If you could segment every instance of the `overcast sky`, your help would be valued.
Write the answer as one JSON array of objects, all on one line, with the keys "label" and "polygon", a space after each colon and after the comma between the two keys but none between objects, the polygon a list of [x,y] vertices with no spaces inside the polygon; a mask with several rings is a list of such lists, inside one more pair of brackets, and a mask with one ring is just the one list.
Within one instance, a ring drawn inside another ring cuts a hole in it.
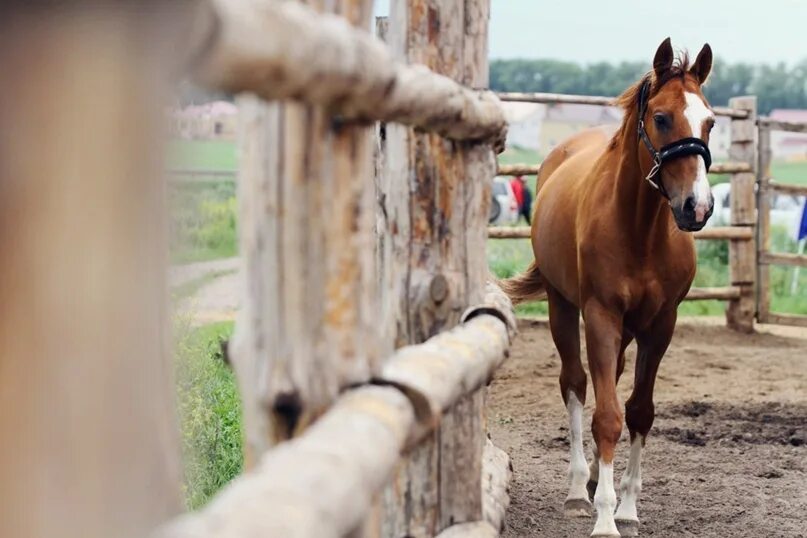
[{"label": "overcast sky", "polygon": [[[807,57],[807,0],[629,0],[491,0],[490,54],[492,58],[551,58],[581,62],[639,60],[650,62],[657,46],[665,37],[670,36],[676,48],[687,48],[695,55],[704,42],[709,42],[717,56],[732,62],[772,63],[783,61],[792,64]],[[376,0],[377,14],[387,14],[389,0]]]}]

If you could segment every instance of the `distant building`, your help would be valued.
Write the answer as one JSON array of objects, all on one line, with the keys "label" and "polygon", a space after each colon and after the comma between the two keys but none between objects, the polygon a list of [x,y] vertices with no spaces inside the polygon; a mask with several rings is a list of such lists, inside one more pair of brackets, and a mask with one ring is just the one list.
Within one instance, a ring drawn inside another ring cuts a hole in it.
[{"label": "distant building", "polygon": [[226,101],[215,101],[199,105],[193,105],[177,110],[172,110],[170,114],[172,121],[173,134],[179,138],[190,139],[223,139],[232,140],[236,137],[238,108],[233,104]]},{"label": "distant building", "polygon": [[[781,131],[772,131],[771,136],[771,147],[774,159],[780,159],[794,161],[807,160],[807,133],[792,133]],[[773,109],[769,115],[772,119],[780,121],[795,122],[803,123],[807,122],[807,110],[801,109]]]}]

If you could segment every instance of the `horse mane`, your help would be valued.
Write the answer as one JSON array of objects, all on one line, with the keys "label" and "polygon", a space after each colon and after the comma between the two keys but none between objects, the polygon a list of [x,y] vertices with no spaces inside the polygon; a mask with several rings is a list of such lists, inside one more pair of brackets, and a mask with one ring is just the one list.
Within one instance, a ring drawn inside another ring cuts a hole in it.
[{"label": "horse mane", "polygon": [[609,148],[615,148],[619,139],[628,127],[634,130],[634,117],[638,107],[639,94],[643,84],[649,80],[651,84],[648,99],[653,97],[669,81],[676,78],[683,80],[689,75],[690,61],[688,53],[684,50],[674,61],[672,66],[659,77],[653,69],[649,71],[614,100],[614,106],[621,108],[624,112],[621,125],[610,142]]}]

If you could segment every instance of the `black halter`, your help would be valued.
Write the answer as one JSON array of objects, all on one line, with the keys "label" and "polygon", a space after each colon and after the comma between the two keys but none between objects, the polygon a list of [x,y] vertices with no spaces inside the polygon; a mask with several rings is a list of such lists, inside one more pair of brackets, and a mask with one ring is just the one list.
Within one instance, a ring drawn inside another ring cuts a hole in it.
[{"label": "black halter", "polygon": [[645,179],[654,187],[659,190],[662,195],[669,200],[669,196],[661,181],[656,180],[663,164],[668,161],[685,156],[698,155],[703,157],[707,173],[710,168],[712,160],[709,148],[702,139],[694,137],[683,138],[666,145],[657,151],[650,140],[645,128],[644,121],[650,89],[650,79],[645,79],[640,90],[638,103],[639,109],[638,132],[639,137],[647,148],[653,160],[654,164],[651,170]]}]

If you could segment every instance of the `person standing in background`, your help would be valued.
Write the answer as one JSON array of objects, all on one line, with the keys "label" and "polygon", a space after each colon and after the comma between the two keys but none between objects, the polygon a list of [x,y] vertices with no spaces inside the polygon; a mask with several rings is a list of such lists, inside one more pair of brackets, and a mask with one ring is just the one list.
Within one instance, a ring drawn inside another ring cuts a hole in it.
[{"label": "person standing in background", "polygon": [[511,180],[510,185],[515,196],[518,207],[519,217],[523,216],[529,226],[530,220],[532,197],[531,193],[527,187],[525,179],[521,176],[517,176]]},{"label": "person standing in background", "polygon": [[531,225],[531,215],[532,195],[530,190],[527,185],[525,180],[519,175],[519,179],[522,185],[522,201],[519,205],[519,215],[524,217],[528,225]]}]

